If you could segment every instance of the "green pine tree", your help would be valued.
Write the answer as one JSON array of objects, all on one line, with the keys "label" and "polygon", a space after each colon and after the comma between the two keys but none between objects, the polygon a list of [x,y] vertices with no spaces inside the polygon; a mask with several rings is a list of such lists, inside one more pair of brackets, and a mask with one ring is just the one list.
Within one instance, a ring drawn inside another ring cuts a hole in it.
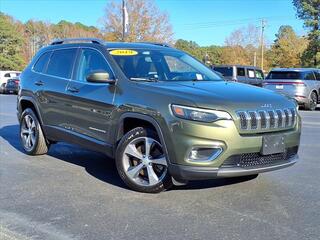
[{"label": "green pine tree", "polygon": [[311,30],[308,35],[309,43],[307,48],[303,54],[302,59],[305,66],[309,66],[320,67],[320,30],[319,26],[320,14],[320,0],[293,0],[293,3],[297,11],[297,17],[304,20],[304,24],[306,28]]},{"label": "green pine tree", "polygon": [[0,70],[22,70],[24,66],[24,61],[22,57],[22,53],[23,39],[22,40],[21,35],[17,30],[12,19],[8,16],[0,12]]}]

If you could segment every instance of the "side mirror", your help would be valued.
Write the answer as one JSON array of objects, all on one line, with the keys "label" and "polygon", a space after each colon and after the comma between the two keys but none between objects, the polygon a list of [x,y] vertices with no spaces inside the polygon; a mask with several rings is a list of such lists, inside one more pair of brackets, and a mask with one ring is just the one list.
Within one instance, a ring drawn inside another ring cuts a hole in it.
[{"label": "side mirror", "polygon": [[105,72],[93,72],[89,74],[88,74],[86,78],[88,82],[97,83],[108,83],[112,84],[115,83],[115,79],[110,79],[109,77],[109,73]]}]

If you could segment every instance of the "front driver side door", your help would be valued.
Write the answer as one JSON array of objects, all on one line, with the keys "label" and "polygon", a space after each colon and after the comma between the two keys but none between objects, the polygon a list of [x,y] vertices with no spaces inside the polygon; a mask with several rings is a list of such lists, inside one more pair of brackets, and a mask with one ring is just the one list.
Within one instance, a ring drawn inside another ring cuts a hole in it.
[{"label": "front driver side door", "polygon": [[79,53],[75,69],[76,72],[74,78],[68,84],[67,89],[69,96],[69,106],[72,113],[73,119],[70,123],[70,129],[77,134],[83,137],[89,137],[89,139],[98,141],[98,143],[110,143],[109,135],[110,137],[110,119],[112,111],[114,108],[113,102],[116,89],[116,85],[105,83],[91,83],[86,80],[87,75],[95,71],[103,71],[109,73],[110,78],[114,78],[114,75],[106,59],[98,50],[91,48],[82,48]]}]

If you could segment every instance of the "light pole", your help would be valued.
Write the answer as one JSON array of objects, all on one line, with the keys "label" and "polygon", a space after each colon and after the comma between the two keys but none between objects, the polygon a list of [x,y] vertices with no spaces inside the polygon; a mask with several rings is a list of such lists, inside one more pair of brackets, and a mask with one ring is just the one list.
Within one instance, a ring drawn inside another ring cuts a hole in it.
[{"label": "light pole", "polygon": [[264,35],[265,21],[263,18],[261,21],[261,68],[263,72],[264,64],[264,45],[263,47],[264,43]]}]

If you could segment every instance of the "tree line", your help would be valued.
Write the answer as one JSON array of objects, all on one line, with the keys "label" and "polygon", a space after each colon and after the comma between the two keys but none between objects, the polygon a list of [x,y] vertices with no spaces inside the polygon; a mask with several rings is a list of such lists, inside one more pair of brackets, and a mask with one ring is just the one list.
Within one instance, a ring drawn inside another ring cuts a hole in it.
[{"label": "tree line", "polygon": [[[216,46],[200,47],[196,42],[179,39],[175,44],[176,47],[189,53],[209,65],[231,64],[252,65],[261,66],[262,57],[261,56],[261,47],[265,49],[264,60],[264,69],[267,70],[274,67],[310,67],[314,66],[304,59],[304,53],[307,49],[309,42],[308,38],[305,36],[298,36],[290,25],[285,25],[280,27],[275,40],[271,45],[265,44],[262,46],[259,43],[260,36],[258,34],[254,34],[256,27],[250,25],[247,27],[238,29],[232,32],[230,36],[226,38],[224,46]],[[251,33],[252,37],[249,37]]]},{"label": "tree line", "polygon": [[57,24],[41,21],[30,20],[25,23],[16,20],[12,17],[0,12],[0,70],[22,70],[40,48],[50,43],[53,39],[71,37],[102,37],[100,30],[92,26],[86,26],[78,22],[76,23],[72,23],[65,21],[61,21]]},{"label": "tree line", "polygon": [[199,46],[196,42],[180,39],[174,42],[172,27],[169,21],[169,17],[166,12],[160,11],[153,0],[146,1],[140,0],[126,0],[126,5],[129,21],[128,31],[122,36],[122,6],[120,1],[113,0],[107,4],[104,15],[100,20],[102,26],[101,30],[94,26],[87,26],[79,22],[73,23],[63,20],[55,24],[49,22],[32,20],[23,23],[6,14],[0,12],[0,70],[22,70],[40,48],[48,44],[54,39],[59,38],[82,37],[95,37],[110,41],[122,41],[125,36],[125,41],[145,41],[164,42],[172,44],[177,48],[185,51],[207,64],[213,65],[226,64],[261,65],[262,58],[261,53],[262,47],[265,53],[263,60],[266,70],[275,67],[320,67],[320,33],[319,26],[320,0],[293,0],[293,4],[297,11],[297,17],[304,20],[304,25],[308,32],[307,36],[298,36],[290,25],[281,26],[273,43],[261,44],[261,35],[259,29],[253,25],[237,29],[226,38],[224,46]]}]

